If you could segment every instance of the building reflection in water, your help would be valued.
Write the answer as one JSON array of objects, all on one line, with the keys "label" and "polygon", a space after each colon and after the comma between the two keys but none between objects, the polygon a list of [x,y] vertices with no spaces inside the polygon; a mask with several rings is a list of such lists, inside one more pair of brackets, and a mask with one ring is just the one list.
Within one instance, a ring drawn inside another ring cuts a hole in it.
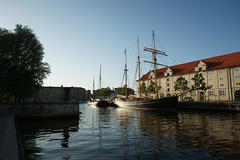
[{"label": "building reflection in water", "polygon": [[24,150],[26,155],[28,155],[27,159],[36,159],[34,158],[38,156],[39,153],[41,156],[42,149],[39,145],[38,140],[43,141],[43,138],[46,143],[47,143],[51,142],[61,146],[65,148],[69,147],[69,139],[71,135],[72,132],[78,132],[79,116],[73,116],[75,117],[61,118],[42,118],[28,119],[30,118],[24,119],[17,119],[18,124],[20,133],[22,136],[23,134],[22,139]]},{"label": "building reflection in water", "polygon": [[[240,157],[240,114],[236,113],[211,112],[201,111],[203,112],[183,111],[151,110],[138,110],[117,108],[117,118],[122,129],[123,135],[123,139],[125,152],[125,156],[134,153],[137,157],[141,157],[141,153],[153,153],[155,158],[164,153],[171,153],[192,154],[188,152],[201,153],[206,156],[213,156],[220,155],[225,158],[232,158],[235,156]],[[138,133],[130,133],[133,131],[132,127],[138,127]],[[133,139],[133,134],[139,139],[135,139],[135,142],[130,144]],[[133,149],[133,145],[135,145],[136,151],[130,150],[130,145]],[[132,119],[138,119],[135,121]]]},{"label": "building reflection in water", "polygon": [[240,155],[240,113],[195,111],[161,110],[140,110],[116,108],[97,108],[86,105],[81,105],[81,110],[82,114],[77,118],[72,119],[42,120],[23,122],[19,121],[19,127],[25,147],[25,152],[28,156],[28,159],[66,159],[70,157],[70,159],[197,159],[203,159],[207,158],[214,159],[239,159]]}]

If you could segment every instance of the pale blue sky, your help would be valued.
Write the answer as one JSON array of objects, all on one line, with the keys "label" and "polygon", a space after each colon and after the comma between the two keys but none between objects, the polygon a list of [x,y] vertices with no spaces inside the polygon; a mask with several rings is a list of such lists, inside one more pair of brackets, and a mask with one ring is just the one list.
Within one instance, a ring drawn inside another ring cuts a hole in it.
[{"label": "pale blue sky", "polygon": [[[151,54],[142,51],[144,47],[152,47],[152,30],[155,29],[156,43],[157,49],[165,51],[169,56],[161,59],[169,66],[187,62],[225,54],[240,51],[240,0],[20,0],[0,0],[0,27],[12,30],[16,24],[28,25],[35,33],[44,47],[45,55],[44,60],[50,64],[52,73],[44,81],[44,86],[69,86],[82,87],[88,89],[92,89],[92,85],[93,77],[95,77],[95,84],[97,89],[100,66],[102,63],[102,87],[119,87],[122,83],[124,64],[124,50],[127,49],[128,58],[129,80],[130,87],[133,87],[136,68],[137,54],[137,36],[139,33],[140,45],[140,53],[144,59],[151,60]],[[151,67],[149,64],[141,63],[143,67],[142,74],[147,72]]]}]

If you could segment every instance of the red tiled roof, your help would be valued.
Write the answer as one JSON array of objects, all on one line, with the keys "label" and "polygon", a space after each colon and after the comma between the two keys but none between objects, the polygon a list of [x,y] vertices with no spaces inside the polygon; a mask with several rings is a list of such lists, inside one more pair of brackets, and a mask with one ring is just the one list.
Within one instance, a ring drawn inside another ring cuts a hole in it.
[{"label": "red tiled roof", "polygon": [[[209,58],[201,60],[202,61],[207,64],[207,70],[212,70],[231,67],[238,66],[240,66],[240,52],[234,52],[236,53],[232,53],[214,57]],[[197,60],[198,61],[194,61],[169,67],[173,71],[173,75],[180,75],[187,74],[195,72],[195,66],[200,60]],[[164,71],[167,69],[165,68],[160,68],[162,69],[157,69],[157,77],[159,78],[164,76]],[[142,76],[141,79],[142,80],[147,80],[150,70],[149,72]]]}]

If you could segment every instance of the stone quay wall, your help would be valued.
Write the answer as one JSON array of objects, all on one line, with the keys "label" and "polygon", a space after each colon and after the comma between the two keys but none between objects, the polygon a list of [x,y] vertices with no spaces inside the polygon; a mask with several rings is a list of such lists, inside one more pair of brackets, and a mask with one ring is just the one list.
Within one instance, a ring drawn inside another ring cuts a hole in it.
[{"label": "stone quay wall", "polygon": [[66,116],[79,115],[79,103],[77,102],[56,103],[52,103],[47,102],[45,103],[18,103],[20,104],[14,103],[1,103],[0,106],[0,115],[13,115],[16,117],[34,117],[53,116]]},{"label": "stone quay wall", "polygon": [[177,109],[186,109],[203,110],[214,110],[218,111],[216,110],[222,111],[220,110],[229,111],[238,111],[239,113],[240,109],[240,102],[234,101],[236,102],[209,102],[205,101],[207,102],[178,102],[177,107]]}]

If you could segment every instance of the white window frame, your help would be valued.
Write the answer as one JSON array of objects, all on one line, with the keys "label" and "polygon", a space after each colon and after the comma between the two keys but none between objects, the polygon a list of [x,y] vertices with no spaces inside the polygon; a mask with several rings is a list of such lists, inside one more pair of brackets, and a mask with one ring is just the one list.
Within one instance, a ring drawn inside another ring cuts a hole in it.
[{"label": "white window frame", "polygon": [[220,91],[220,96],[225,96],[225,91]]},{"label": "white window frame", "polygon": [[209,91],[209,96],[214,96],[214,91]]}]

